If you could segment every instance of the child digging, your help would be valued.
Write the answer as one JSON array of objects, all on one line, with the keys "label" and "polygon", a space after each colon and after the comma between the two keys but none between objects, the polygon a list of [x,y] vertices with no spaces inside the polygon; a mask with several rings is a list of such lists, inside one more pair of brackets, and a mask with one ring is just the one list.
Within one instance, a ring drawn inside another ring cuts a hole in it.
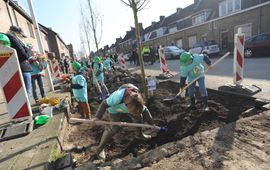
[{"label": "child digging", "polygon": [[83,75],[81,71],[82,66],[81,65],[79,62],[73,62],[72,65],[72,67],[75,72],[73,79],[72,77],[72,82],[71,86],[73,94],[75,98],[78,103],[82,116],[82,118],[90,119],[91,113],[88,101],[87,88],[87,84],[86,80]]}]

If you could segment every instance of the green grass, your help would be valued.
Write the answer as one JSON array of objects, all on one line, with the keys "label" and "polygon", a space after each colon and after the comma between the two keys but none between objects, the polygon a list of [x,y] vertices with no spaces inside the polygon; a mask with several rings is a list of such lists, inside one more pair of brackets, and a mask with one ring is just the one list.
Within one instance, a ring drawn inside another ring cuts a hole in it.
[{"label": "green grass", "polygon": [[51,161],[54,161],[65,156],[65,153],[58,151],[57,146],[57,144],[55,144],[52,149],[51,156]]}]

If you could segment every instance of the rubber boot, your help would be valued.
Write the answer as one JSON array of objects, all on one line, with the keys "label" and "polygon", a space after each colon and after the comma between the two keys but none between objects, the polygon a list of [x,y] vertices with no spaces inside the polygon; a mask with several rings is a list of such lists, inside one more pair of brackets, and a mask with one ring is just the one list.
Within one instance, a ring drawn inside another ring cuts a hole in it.
[{"label": "rubber boot", "polygon": [[195,97],[190,97],[190,103],[187,107],[191,109],[194,108],[195,108]]},{"label": "rubber boot", "polygon": [[208,104],[208,100],[207,96],[206,96],[202,98],[203,104],[203,110],[204,112],[208,112],[209,110]]}]

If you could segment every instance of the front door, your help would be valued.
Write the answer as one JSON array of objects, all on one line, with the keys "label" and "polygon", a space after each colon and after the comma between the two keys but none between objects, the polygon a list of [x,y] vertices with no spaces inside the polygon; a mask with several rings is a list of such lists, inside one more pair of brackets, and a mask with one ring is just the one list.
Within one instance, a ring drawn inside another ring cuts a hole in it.
[{"label": "front door", "polygon": [[222,50],[225,49],[229,48],[228,47],[228,31],[224,32],[222,32],[221,35],[221,46]]}]

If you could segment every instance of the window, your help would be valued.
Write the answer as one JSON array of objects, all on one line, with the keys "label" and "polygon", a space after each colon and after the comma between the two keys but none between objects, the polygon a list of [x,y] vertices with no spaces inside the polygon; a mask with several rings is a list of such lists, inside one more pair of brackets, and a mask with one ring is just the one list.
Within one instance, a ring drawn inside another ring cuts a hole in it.
[{"label": "window", "polygon": [[240,0],[236,0],[234,1],[234,5],[235,9],[234,7],[235,11],[237,10],[240,10],[241,5],[241,1]]},{"label": "window", "polygon": [[223,2],[219,3],[219,16],[224,16],[232,13],[241,9],[241,0],[224,0]]},{"label": "window", "polygon": [[210,32],[212,29],[212,23],[213,22],[209,23],[208,27],[210,28],[208,28]]},{"label": "window", "polygon": [[171,27],[173,28],[169,28],[169,33],[173,33],[177,31],[177,27]]},{"label": "window", "polygon": [[214,30],[215,29],[217,29],[217,25],[215,20],[213,23]]},{"label": "window", "polygon": [[32,26],[30,22],[27,22],[28,29],[30,37],[33,37],[34,39],[34,34]]},{"label": "window", "polygon": [[176,41],[176,45],[181,48],[182,48],[182,39],[180,39]]},{"label": "window", "polygon": [[193,25],[196,25],[204,22],[205,20],[205,13],[201,13],[203,14],[200,14],[192,18],[192,21]]},{"label": "window", "polygon": [[227,12],[230,13],[233,11],[233,1],[231,0],[229,0],[227,4],[227,8],[228,8]]}]

